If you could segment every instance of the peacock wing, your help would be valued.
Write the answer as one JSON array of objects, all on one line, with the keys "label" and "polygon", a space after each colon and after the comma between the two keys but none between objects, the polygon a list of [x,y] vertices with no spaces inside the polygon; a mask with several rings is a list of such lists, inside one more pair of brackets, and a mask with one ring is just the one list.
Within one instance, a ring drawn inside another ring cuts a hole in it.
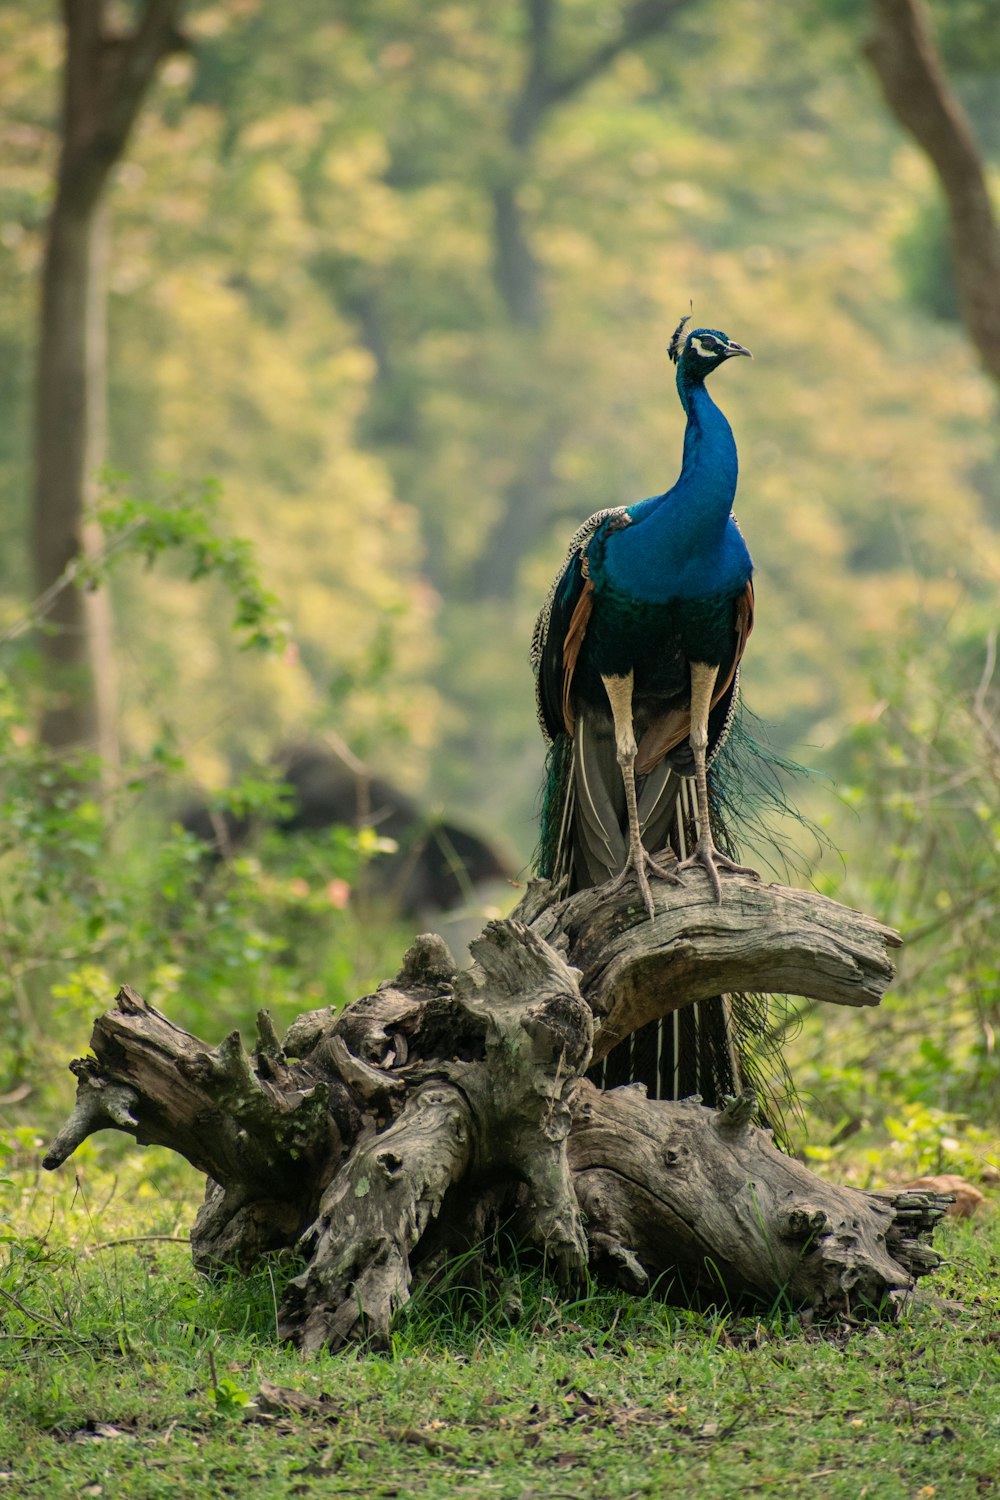
[{"label": "peacock wing", "polygon": [[723,682],[717,682],[708,724],[708,765],[710,766],[727,740],[736,714],[739,697],[739,681],[741,661],[754,623],[754,591],[752,581],[748,579],[744,592],[737,601],[735,628],[736,641],[733,662]]},{"label": "peacock wing", "polygon": [[569,704],[572,671],[582,645],[589,616],[590,590],[585,568],[586,548],[598,527],[614,516],[623,524],[629,524],[624,507],[603,509],[591,516],[575,533],[561,567],[549,591],[535,624],[529,658],[535,675],[537,712],[540,726],[547,741],[551,742],[559,732],[573,732],[572,719],[567,723],[564,712]]}]

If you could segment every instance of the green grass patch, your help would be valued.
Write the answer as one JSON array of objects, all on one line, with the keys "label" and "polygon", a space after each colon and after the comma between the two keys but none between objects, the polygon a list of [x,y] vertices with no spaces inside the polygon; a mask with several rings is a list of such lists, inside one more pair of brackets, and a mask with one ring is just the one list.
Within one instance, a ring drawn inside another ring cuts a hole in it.
[{"label": "green grass patch", "polygon": [[218,1498],[231,1495],[500,1496],[514,1500],[658,1495],[679,1488],[707,1500],[732,1493],[876,1500],[961,1500],[1000,1492],[1000,1213],[992,1203],[972,1221],[945,1224],[939,1241],[949,1259],[931,1289],[961,1307],[915,1306],[896,1325],[817,1332],[780,1309],[758,1319],[723,1309],[697,1314],[645,1300],[596,1293],[567,1304],[535,1273],[513,1267],[495,1294],[458,1301],[446,1291],[425,1295],[402,1318],[387,1356],[357,1352],[307,1359],[274,1341],[280,1267],[210,1283],[194,1275],[182,1237],[196,1208],[198,1178],[163,1152],[116,1152],[88,1142],[76,1170],[44,1177],[23,1134],[1,1194],[8,1211],[0,1264],[0,1495]]}]

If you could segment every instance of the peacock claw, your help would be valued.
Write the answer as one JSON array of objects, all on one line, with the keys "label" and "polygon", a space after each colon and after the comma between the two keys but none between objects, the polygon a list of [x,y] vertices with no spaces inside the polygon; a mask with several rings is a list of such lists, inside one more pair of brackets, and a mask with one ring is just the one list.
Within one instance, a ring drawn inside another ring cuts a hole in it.
[{"label": "peacock claw", "polygon": [[630,848],[622,871],[609,882],[607,889],[608,895],[616,894],[626,883],[633,874],[636,878],[649,918],[655,918],[655,907],[647,873],[676,885],[684,884],[676,872],[676,859],[674,859],[675,869],[667,868],[657,862],[641,844],[636,848]]},{"label": "peacock claw", "polygon": [[717,904],[722,904],[722,890],[719,875],[720,870],[736,874],[745,875],[757,880],[761,879],[758,872],[731,859],[716,848],[714,841],[710,839],[699,840],[692,854],[680,863],[676,869],[681,872],[699,865],[704,868],[709,877]]}]

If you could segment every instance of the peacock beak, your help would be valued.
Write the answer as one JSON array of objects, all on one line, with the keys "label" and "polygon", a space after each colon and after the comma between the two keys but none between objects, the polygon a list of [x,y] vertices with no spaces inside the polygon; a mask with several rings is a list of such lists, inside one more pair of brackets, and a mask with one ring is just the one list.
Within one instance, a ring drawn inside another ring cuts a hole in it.
[{"label": "peacock beak", "polygon": [[745,356],[749,358],[753,357],[751,351],[747,348],[737,343],[730,341],[727,345],[725,349],[724,357]]}]

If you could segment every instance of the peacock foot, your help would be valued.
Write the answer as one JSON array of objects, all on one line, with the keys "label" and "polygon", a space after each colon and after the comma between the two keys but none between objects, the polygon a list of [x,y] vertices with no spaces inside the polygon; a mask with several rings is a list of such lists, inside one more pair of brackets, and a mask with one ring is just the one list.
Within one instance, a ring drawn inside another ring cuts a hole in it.
[{"label": "peacock foot", "polygon": [[709,837],[699,840],[693,852],[677,866],[678,872],[682,872],[699,865],[706,870],[718,904],[722,903],[722,891],[719,870],[745,875],[760,880],[759,873],[750,867],[739,864],[720,852]]},{"label": "peacock foot", "polygon": [[655,907],[649,881],[649,875],[676,885],[684,884],[678,876],[675,856],[673,861],[675,868],[667,868],[657,862],[640,843],[631,846],[622,871],[608,883],[607,890],[609,896],[617,893],[634,874],[648,914],[651,920],[655,915]]}]

